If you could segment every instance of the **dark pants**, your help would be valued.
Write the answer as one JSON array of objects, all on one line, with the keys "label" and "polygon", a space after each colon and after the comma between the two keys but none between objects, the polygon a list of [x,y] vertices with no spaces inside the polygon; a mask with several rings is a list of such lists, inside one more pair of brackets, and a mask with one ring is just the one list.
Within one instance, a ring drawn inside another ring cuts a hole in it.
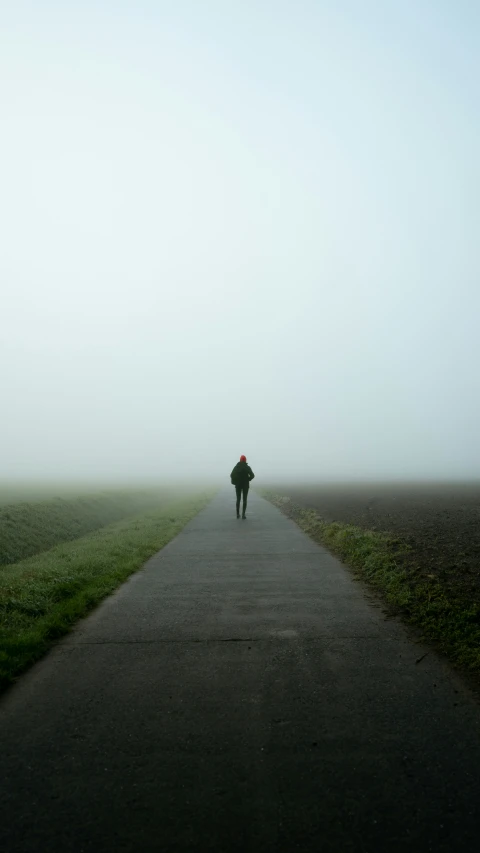
[{"label": "dark pants", "polygon": [[241,496],[243,495],[242,515],[245,515],[247,503],[248,492],[249,488],[249,483],[244,485],[235,485],[236,495],[236,508],[237,516],[239,513]]}]

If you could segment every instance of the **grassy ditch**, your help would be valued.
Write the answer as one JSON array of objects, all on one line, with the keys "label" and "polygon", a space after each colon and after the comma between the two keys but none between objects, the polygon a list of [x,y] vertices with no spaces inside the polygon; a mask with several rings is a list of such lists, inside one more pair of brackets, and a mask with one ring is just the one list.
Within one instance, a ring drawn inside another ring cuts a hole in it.
[{"label": "grassy ditch", "polygon": [[2,567],[0,574],[0,689],[11,683],[22,671],[45,653],[54,641],[69,631],[75,622],[120,585],[131,574],[140,568],[147,559],[171,540],[213,495],[209,492],[183,497],[141,514],[119,521],[71,542],[60,544],[49,550],[17,563]]},{"label": "grassy ditch", "polygon": [[24,500],[0,505],[0,567],[19,561],[47,550],[60,543],[71,541],[128,516],[136,514],[158,505],[171,497],[171,492],[162,493],[157,490],[117,490],[76,496],[53,497],[43,500]]},{"label": "grassy ditch", "polygon": [[263,493],[265,497],[292,519],[313,539],[323,545],[339,557],[360,577],[377,589],[389,606],[422,631],[425,638],[431,641],[456,664],[473,672],[480,673],[480,605],[467,596],[461,586],[456,589],[446,585],[437,577],[417,570],[411,548],[400,539],[381,533],[338,522],[326,523],[315,511],[298,507],[290,499],[271,493]]}]

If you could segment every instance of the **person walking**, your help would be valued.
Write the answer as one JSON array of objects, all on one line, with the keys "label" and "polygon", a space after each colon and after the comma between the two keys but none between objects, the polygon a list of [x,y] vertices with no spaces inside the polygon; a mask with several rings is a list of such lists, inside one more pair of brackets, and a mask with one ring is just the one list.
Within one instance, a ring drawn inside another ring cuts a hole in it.
[{"label": "person walking", "polygon": [[246,508],[250,481],[254,479],[254,474],[251,468],[247,463],[246,456],[242,455],[239,462],[236,464],[231,473],[231,483],[235,486],[236,494],[236,510],[237,518],[240,518],[240,500],[243,495],[242,512],[242,519],[246,519]]}]

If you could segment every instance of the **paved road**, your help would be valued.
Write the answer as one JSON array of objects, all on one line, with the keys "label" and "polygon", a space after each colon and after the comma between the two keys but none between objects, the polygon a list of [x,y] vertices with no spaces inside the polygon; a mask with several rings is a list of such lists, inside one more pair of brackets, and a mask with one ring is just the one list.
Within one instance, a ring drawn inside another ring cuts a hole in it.
[{"label": "paved road", "polygon": [[424,649],[409,641],[400,625],[386,619],[342,566],[265,501],[253,496],[248,521],[235,520],[231,493],[219,495],[189,526],[10,691],[0,704],[0,848],[3,853],[135,852],[304,853],[477,852],[480,827],[480,711],[467,692],[432,653],[416,664]]}]

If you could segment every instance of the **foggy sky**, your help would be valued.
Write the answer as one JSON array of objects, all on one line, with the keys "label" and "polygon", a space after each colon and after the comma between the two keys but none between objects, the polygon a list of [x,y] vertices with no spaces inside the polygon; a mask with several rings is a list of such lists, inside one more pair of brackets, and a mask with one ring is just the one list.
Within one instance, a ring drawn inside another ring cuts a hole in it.
[{"label": "foggy sky", "polygon": [[134,0],[85,0],[81,3],[19,1],[2,4],[0,34],[0,294],[0,477],[129,477],[228,474],[241,453],[246,454],[260,481],[274,475],[319,478],[480,476],[479,93],[480,8],[468,0],[363,0],[243,0]]}]

